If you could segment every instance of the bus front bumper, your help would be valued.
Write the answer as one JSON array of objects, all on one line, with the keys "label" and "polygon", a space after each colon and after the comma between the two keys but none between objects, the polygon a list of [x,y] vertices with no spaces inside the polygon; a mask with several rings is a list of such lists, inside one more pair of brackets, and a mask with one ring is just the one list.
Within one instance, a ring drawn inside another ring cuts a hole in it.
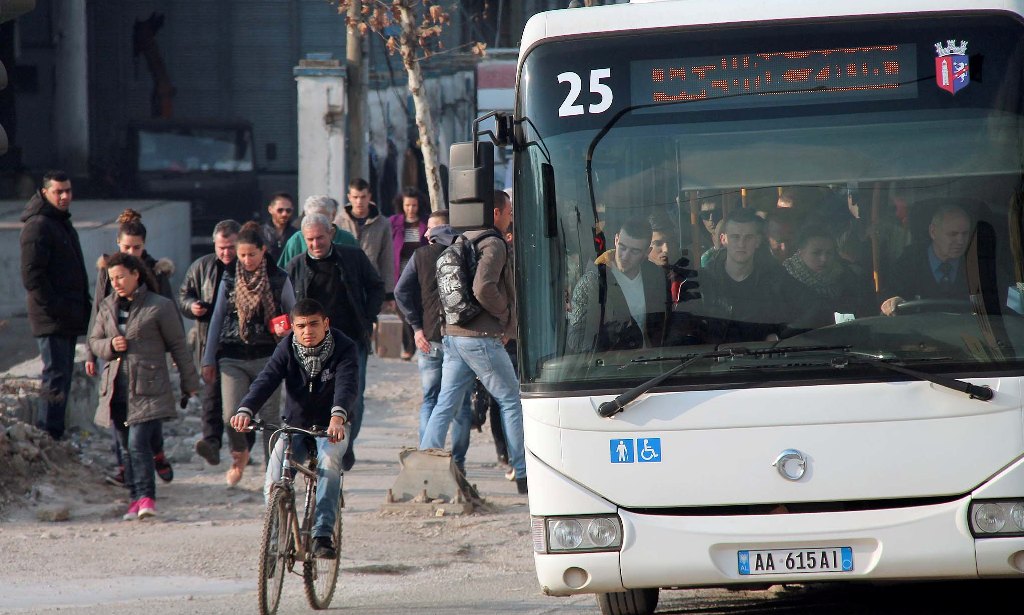
[{"label": "bus front bumper", "polygon": [[[837,581],[868,581],[1024,577],[1024,537],[975,538],[966,523],[970,496],[950,502],[915,507],[836,513],[716,516],[645,515],[619,509],[624,534],[621,552],[557,554],[535,553],[537,575],[545,593],[552,595],[614,592],[629,588],[716,586]],[[785,562],[774,562],[774,570],[764,574],[741,574],[740,553],[796,553],[848,548],[853,558],[848,570],[804,572],[788,569]]]}]

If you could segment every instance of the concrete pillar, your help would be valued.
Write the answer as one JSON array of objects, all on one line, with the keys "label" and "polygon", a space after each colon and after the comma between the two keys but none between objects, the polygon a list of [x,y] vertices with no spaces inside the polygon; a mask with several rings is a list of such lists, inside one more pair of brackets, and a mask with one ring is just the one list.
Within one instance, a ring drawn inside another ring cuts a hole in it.
[{"label": "concrete pillar", "polygon": [[298,90],[298,206],[310,195],[325,194],[334,198],[343,205],[345,201],[345,159],[346,72],[340,61],[331,57],[329,53],[308,54],[293,70]]},{"label": "concrete pillar", "polygon": [[89,147],[88,64],[86,1],[56,2],[52,3],[55,56],[54,133],[58,167],[73,176],[84,176],[88,174]]}]

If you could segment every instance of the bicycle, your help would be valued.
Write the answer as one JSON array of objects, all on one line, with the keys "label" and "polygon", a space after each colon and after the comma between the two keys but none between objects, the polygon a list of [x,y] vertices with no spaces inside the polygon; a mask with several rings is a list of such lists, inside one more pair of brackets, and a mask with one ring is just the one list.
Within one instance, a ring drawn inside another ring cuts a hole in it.
[{"label": "bicycle", "polygon": [[[339,501],[339,507],[333,530],[333,540],[338,556],[332,559],[314,557],[312,546],[312,529],[315,518],[315,504],[318,478],[316,446],[311,447],[307,464],[292,461],[291,440],[292,436],[327,437],[327,432],[314,427],[309,430],[284,425],[275,426],[256,419],[251,425],[253,431],[273,430],[270,442],[270,451],[274,448],[275,440],[280,437],[288,437],[284,449],[281,478],[271,488],[264,520],[258,569],[258,599],[260,615],[274,615],[278,609],[285,571],[294,572],[297,563],[301,562],[306,599],[312,609],[320,610],[328,607],[334,594],[340,562],[343,497]],[[296,507],[295,479],[298,475],[305,479],[305,496],[301,513]]]}]

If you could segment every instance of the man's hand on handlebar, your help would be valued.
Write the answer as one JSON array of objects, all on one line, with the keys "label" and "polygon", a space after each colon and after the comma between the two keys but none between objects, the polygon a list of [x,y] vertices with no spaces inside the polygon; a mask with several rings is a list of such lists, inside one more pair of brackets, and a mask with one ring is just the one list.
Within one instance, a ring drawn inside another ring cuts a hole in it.
[{"label": "man's hand on handlebar", "polygon": [[344,420],[340,417],[332,417],[328,426],[327,431],[329,442],[336,443],[345,438],[345,425]]},{"label": "man's hand on handlebar", "polygon": [[251,423],[249,415],[242,413],[237,413],[231,417],[230,422],[231,427],[235,429],[236,431],[241,432],[247,431]]}]

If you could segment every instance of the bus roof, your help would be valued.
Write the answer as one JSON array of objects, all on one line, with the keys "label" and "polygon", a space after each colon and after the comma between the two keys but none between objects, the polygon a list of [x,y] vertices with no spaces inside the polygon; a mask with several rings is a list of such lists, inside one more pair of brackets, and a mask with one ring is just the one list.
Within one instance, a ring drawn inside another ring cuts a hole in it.
[{"label": "bus roof", "polygon": [[631,3],[584,8],[554,10],[535,15],[526,23],[521,44],[520,61],[533,44],[545,39],[594,33],[608,33],[694,25],[768,22],[772,21],[843,16],[858,16],[958,11],[1003,11],[1020,15],[1024,14],[1024,0],[990,0],[981,2],[960,0],[905,0],[896,4],[890,0],[824,0],[812,3],[805,0],[775,0],[771,2],[760,0],[635,0]]}]

